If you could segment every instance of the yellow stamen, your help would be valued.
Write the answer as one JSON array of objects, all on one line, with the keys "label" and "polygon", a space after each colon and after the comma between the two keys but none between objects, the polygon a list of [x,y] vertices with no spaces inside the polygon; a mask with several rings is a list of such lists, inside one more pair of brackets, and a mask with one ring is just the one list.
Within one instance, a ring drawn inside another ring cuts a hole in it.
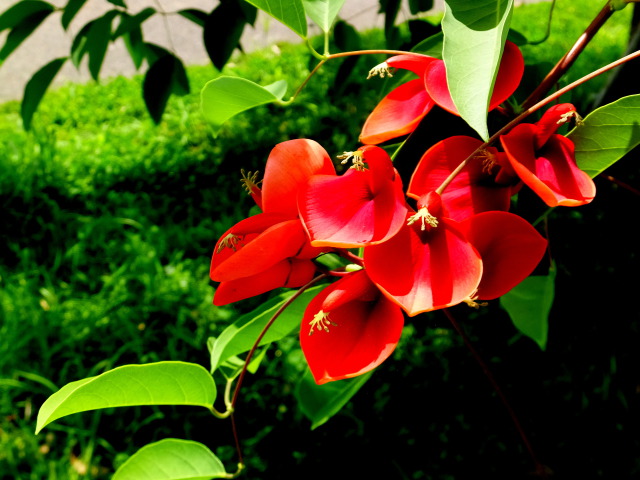
[{"label": "yellow stamen", "polygon": [[353,164],[350,168],[353,168],[359,171],[365,170],[365,165],[363,159],[363,152],[359,150],[357,151],[348,151],[336,157],[341,160],[341,164],[346,165],[350,159]]},{"label": "yellow stamen", "polygon": [[334,326],[339,326],[329,319],[329,312],[325,312],[321,310],[315,314],[313,319],[308,323],[311,327],[309,333],[310,337],[314,332],[314,327],[319,331],[323,330],[327,333],[329,333],[329,325]]},{"label": "yellow stamen", "polygon": [[482,163],[482,172],[491,175],[493,168],[497,165],[496,156],[488,150],[486,149],[478,153],[474,158],[479,159]]},{"label": "yellow stamen", "polygon": [[426,230],[426,224],[434,228],[438,226],[438,222],[437,218],[430,214],[426,207],[422,207],[413,215],[407,220],[407,225],[411,225],[419,220],[421,221],[421,229],[422,231]]},{"label": "yellow stamen", "polygon": [[557,122],[558,125],[561,125],[567,122],[573,118],[575,121],[576,126],[579,126],[583,124],[583,120],[581,116],[574,110],[573,110],[561,115],[560,119]]},{"label": "yellow stamen", "polygon": [[384,62],[372,68],[368,73],[367,80],[375,76],[380,76],[380,78],[384,78],[386,76],[393,77],[393,73],[394,69],[388,66],[387,62]]},{"label": "yellow stamen", "polygon": [[258,171],[254,172],[248,171],[250,172],[245,172],[245,170],[241,168],[241,173],[242,177],[241,181],[245,189],[249,194],[254,193],[254,189],[258,189],[258,184],[262,182],[262,180],[258,181],[257,178],[259,173]]},{"label": "yellow stamen", "polygon": [[236,246],[241,237],[230,233],[222,239],[217,249],[216,253],[220,253],[225,248],[231,248],[235,253],[236,249]]},{"label": "yellow stamen", "polygon": [[488,306],[488,302],[477,302],[477,290],[475,290],[473,294],[469,296],[470,297],[462,301],[468,305],[468,306],[475,309],[479,309],[480,307],[484,307]]}]

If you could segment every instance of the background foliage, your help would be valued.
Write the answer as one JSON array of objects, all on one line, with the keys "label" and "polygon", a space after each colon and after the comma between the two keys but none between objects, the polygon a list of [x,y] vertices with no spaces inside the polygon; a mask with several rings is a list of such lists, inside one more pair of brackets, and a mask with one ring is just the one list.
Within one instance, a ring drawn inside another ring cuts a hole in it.
[{"label": "background foliage", "polygon": [[[353,149],[362,122],[379,98],[381,84],[362,81],[377,59],[357,62],[355,74],[343,79],[339,65],[328,65],[305,90],[303,100],[286,109],[265,106],[229,121],[214,142],[199,111],[197,94],[170,98],[161,124],[153,126],[140,93],[144,79],[115,79],[102,85],[70,85],[45,95],[28,134],[22,130],[19,106],[14,101],[0,106],[0,204],[5,217],[0,230],[0,405],[0,474],[3,479],[107,478],[140,445],[174,435],[207,443],[228,466],[235,461],[230,430],[224,422],[213,423],[206,412],[178,407],[132,408],[70,416],[34,438],[35,412],[47,397],[65,383],[129,363],[178,360],[207,364],[206,338],[217,335],[239,312],[230,307],[212,308],[207,264],[216,238],[247,212],[251,203],[240,187],[238,171],[261,169],[272,145],[294,137],[314,138],[332,153]],[[596,201],[578,211],[555,210],[547,226],[558,271],[547,352],[519,335],[496,303],[478,313],[455,309],[518,412],[544,463],[560,478],[635,478],[640,472],[637,426],[640,321],[636,304],[639,238],[632,216],[639,197],[599,177]],[[444,317],[435,312],[412,320],[392,361],[380,368],[341,413],[312,432],[296,406],[294,393],[305,364],[294,337],[267,351],[266,369],[244,389],[238,428],[244,443],[249,478],[381,478],[470,478],[480,472],[507,479],[531,467],[509,419],[478,368]],[[240,57],[225,73],[242,75],[264,85],[285,77],[291,86],[301,83],[311,63],[302,46],[280,45],[278,57],[270,50]],[[559,58],[596,13],[590,1],[559,4],[550,41],[523,49],[528,65]],[[623,54],[630,16],[623,11],[603,29],[572,70],[572,79]],[[533,39],[543,36],[545,26],[530,20],[545,17],[548,4],[522,6],[515,12],[513,28]],[[640,185],[633,153],[606,173],[633,185]],[[190,67],[186,70],[193,93],[218,74],[211,67]],[[572,100],[584,111],[603,85],[604,79],[579,89]],[[383,32],[368,32],[365,42],[372,46],[384,44]],[[244,303],[247,311],[265,298]]]}]

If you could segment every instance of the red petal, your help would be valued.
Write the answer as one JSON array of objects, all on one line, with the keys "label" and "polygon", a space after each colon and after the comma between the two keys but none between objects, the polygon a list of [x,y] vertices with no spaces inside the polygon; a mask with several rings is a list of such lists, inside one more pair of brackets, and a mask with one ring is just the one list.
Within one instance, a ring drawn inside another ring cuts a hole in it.
[{"label": "red petal", "polygon": [[315,176],[309,182],[306,189],[301,191],[299,202],[300,214],[313,246],[328,246],[346,248],[371,245],[385,241],[396,233],[403,225],[407,210],[405,203],[401,179],[395,171],[387,154],[377,147],[369,147],[364,153],[364,159],[370,168],[362,171],[350,168],[343,176]]},{"label": "red petal", "polygon": [[397,137],[411,133],[417,126],[420,121],[429,111],[433,107],[434,103],[425,90],[422,80],[415,79],[401,85],[393,90],[376,106],[367,119],[360,135],[360,142],[364,144],[378,144]]},{"label": "red petal", "polygon": [[390,58],[385,62],[389,67],[403,69],[411,71],[422,78],[426,69],[433,61],[438,61],[435,58],[423,55],[412,54],[410,55],[398,55]]},{"label": "red petal", "polygon": [[567,121],[567,114],[576,113],[575,107],[572,104],[567,103],[555,105],[546,110],[542,117],[535,125],[536,129],[535,136],[535,143],[534,147],[536,150],[541,148],[558,129],[563,124]]},{"label": "red petal", "polygon": [[534,151],[534,142],[537,129],[535,125],[527,124],[520,124],[507,134],[501,137],[501,141],[511,165],[518,176],[550,207],[561,206],[577,206],[589,203],[595,197],[595,185],[589,176],[578,168],[575,161],[574,146],[572,140],[557,134],[552,135],[542,149]]},{"label": "red petal", "polygon": [[370,277],[389,298],[398,304],[411,316],[428,311],[455,305],[470,297],[475,291],[480,281],[482,273],[482,264],[479,254],[467,240],[459,229],[457,222],[440,217],[438,226],[421,231],[419,222],[401,229],[397,235],[385,243],[364,248],[365,267]]},{"label": "red petal", "polygon": [[546,250],[547,242],[527,221],[516,215],[505,212],[486,212],[474,216],[463,222],[460,225],[466,236],[481,255],[483,266],[483,274],[482,279],[478,287],[477,298],[484,300],[489,300],[502,296],[531,274],[542,258]]},{"label": "red petal", "polygon": [[298,191],[308,180],[312,175],[321,174],[336,174],[333,164],[328,154],[317,142],[307,139],[295,139],[278,144],[271,152],[267,161],[262,190],[263,212],[278,213],[294,218],[298,216],[297,205],[297,197]]},{"label": "red petal", "polygon": [[[404,321],[401,310],[395,305],[380,294],[363,271],[343,278],[326,288],[311,301],[305,312],[300,331],[300,343],[312,373],[317,383],[322,384],[331,381],[354,377],[368,372],[384,361],[394,350],[400,337]],[[316,327],[310,336],[314,316],[321,311],[328,314],[327,320],[337,325],[327,324],[328,332]],[[337,292],[348,292],[353,289],[364,293],[362,298],[351,296],[343,302],[327,301]]]},{"label": "red petal", "polygon": [[[497,185],[493,180],[493,174],[500,169],[500,165],[488,166],[484,162],[491,161],[492,157],[497,159],[498,153],[495,148],[490,147],[484,155],[472,159],[465,167],[444,190],[442,197],[447,217],[460,221],[474,214],[491,210],[509,210],[512,186]],[[454,136],[437,143],[424,154],[414,172],[409,185],[407,195],[413,198],[418,199],[427,192],[435,191],[454,170],[483,143],[479,139],[465,136]]]},{"label": "red petal", "polygon": [[[506,100],[517,88],[524,72],[524,63],[522,55],[518,47],[510,41],[506,41],[498,72],[490,101],[488,110],[492,110]],[[440,107],[456,115],[459,115],[451,97],[447,83],[445,66],[443,61],[438,61],[430,63],[425,72],[424,82],[427,92]]]}]

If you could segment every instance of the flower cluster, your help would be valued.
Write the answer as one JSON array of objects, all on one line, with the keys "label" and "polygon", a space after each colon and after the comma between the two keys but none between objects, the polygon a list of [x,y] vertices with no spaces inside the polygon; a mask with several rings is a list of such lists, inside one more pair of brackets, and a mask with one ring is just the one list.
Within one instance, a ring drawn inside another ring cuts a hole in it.
[{"label": "flower cluster", "polygon": [[[448,93],[442,61],[422,56],[404,55],[390,59],[385,67],[412,69],[420,78],[402,85],[382,100],[364,126],[360,141],[367,144],[340,157],[351,166],[340,176],[326,151],[312,139],[291,140],[277,145],[269,155],[262,186],[252,174],[243,178],[247,189],[263,212],[230,227],[216,244],[210,270],[212,280],[220,282],[213,302],[219,306],[282,287],[302,287],[322,271],[339,279],[322,290],[307,306],[300,330],[300,344],[317,384],[353,377],[375,368],[391,354],[400,339],[405,317],[464,303],[478,307],[478,301],[499,298],[532,273],[546,251],[547,241],[525,220],[509,211],[511,197],[525,184],[549,206],[574,206],[590,202],[596,191],[590,178],[576,167],[571,141],[556,132],[560,125],[578,115],[569,103],[550,108],[535,125],[522,123],[500,138],[501,150],[467,136],[452,136],[430,147],[419,161],[406,190],[386,151],[373,144],[411,132],[434,103],[456,113]],[[516,46],[507,43],[490,109],[505,100],[516,87],[522,73],[522,58]],[[354,265],[330,273],[315,259],[324,254],[335,254],[350,260]]]}]

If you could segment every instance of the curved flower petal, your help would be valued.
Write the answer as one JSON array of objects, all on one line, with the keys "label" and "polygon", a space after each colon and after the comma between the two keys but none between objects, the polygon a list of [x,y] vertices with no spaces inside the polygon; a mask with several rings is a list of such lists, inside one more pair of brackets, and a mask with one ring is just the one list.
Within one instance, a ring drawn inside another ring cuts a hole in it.
[{"label": "curved flower petal", "polygon": [[368,278],[365,271],[360,271],[339,280],[322,291],[309,303],[303,318],[300,333],[301,346],[315,380],[319,384],[357,376],[366,373],[379,365],[394,351],[401,334],[404,321],[402,311],[394,304],[385,298]]},{"label": "curved flower petal", "polygon": [[438,59],[424,55],[418,54],[404,54],[402,55],[397,55],[390,58],[386,61],[388,67],[408,70],[414,73],[419,77],[422,78],[428,66],[435,61],[439,61]]},{"label": "curved flower petal", "polygon": [[519,216],[506,212],[486,212],[474,216],[460,223],[461,230],[477,250],[482,258],[483,268],[483,276],[478,288],[476,297],[482,300],[492,300],[505,294],[531,274],[544,255],[547,247],[547,241],[537,232],[533,226]]},{"label": "curved flower petal", "polygon": [[413,132],[421,120],[433,107],[434,103],[425,90],[422,79],[415,79],[401,85],[393,90],[376,106],[367,119],[360,134],[360,142],[364,144],[377,144]]},{"label": "curved flower petal", "polygon": [[420,313],[455,305],[472,296],[480,281],[482,274],[482,264],[479,254],[464,236],[455,221],[445,218],[438,218],[438,226],[422,230],[419,223],[404,226],[397,235],[384,243],[364,248],[365,267],[371,279],[383,292],[390,299],[402,307],[409,316],[414,316]]},{"label": "curved flower petal", "polygon": [[300,215],[314,247],[329,246],[346,248],[377,244],[385,241],[396,233],[402,226],[407,212],[401,179],[395,170],[386,152],[378,147],[369,146],[361,148],[363,161],[370,167],[363,170],[352,168],[340,177],[323,175],[314,176],[300,193],[299,204]]},{"label": "curved flower petal", "polygon": [[258,295],[280,287],[296,288],[306,284],[312,279],[316,271],[316,265],[311,260],[286,259],[278,262],[267,269],[256,274],[247,277],[221,282],[215,293],[213,303],[217,306],[221,306]]},{"label": "curved flower petal", "polygon": [[[495,148],[489,147],[472,159],[445,189],[442,195],[442,201],[446,210],[446,217],[460,221],[472,215],[485,211],[495,210],[508,211],[513,188],[509,185],[497,185],[494,180],[494,175],[500,168],[497,161],[498,152]],[[409,184],[407,196],[418,199],[427,192],[435,191],[464,160],[483,144],[482,140],[465,136],[453,136],[437,143],[424,153],[418,164]]]},{"label": "curved flower petal", "polygon": [[[512,95],[518,86],[524,72],[524,61],[519,48],[513,43],[508,40],[505,44],[501,61],[489,104],[489,111],[494,109]],[[425,71],[424,84],[427,91],[433,100],[442,108],[456,115],[459,115],[458,111],[454,104],[450,94],[446,78],[446,73],[445,66],[443,61],[437,61],[430,64]]]},{"label": "curved flower petal", "polygon": [[335,175],[335,170],[331,159],[323,147],[313,140],[305,139],[297,139],[279,143],[272,150],[267,160],[262,188],[262,197],[263,211],[267,213],[276,213],[286,215],[292,218],[298,217],[297,204],[297,198],[298,190],[303,187],[312,175],[321,174]]},{"label": "curved flower petal", "polygon": [[507,134],[501,137],[501,141],[511,165],[518,176],[550,207],[561,206],[577,206],[589,203],[595,197],[595,185],[589,176],[578,168],[575,161],[574,145],[571,140],[561,135],[552,134],[540,150],[534,150],[534,144],[537,131],[536,125],[526,124],[520,124]]}]

